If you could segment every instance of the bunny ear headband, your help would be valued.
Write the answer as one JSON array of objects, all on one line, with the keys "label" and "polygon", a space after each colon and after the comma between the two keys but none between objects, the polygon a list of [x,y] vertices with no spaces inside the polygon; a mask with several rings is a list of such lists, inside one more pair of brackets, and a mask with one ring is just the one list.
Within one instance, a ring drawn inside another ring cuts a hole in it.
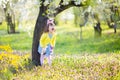
[{"label": "bunny ear headband", "polygon": [[54,24],[54,20],[52,19],[48,19],[47,21],[47,25],[51,24],[49,23]]}]

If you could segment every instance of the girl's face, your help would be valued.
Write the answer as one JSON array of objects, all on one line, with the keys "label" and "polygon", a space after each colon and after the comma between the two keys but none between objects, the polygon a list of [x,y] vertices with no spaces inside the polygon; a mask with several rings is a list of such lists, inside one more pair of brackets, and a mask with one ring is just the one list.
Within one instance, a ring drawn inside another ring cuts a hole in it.
[{"label": "girl's face", "polygon": [[53,24],[51,25],[49,25],[49,32],[51,33],[55,32],[55,25]]}]

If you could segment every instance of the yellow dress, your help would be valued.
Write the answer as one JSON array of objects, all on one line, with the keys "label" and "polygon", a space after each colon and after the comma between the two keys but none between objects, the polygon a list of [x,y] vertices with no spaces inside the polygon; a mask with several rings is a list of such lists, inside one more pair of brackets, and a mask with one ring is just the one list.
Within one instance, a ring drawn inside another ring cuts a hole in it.
[{"label": "yellow dress", "polygon": [[56,33],[50,35],[49,33],[43,33],[40,40],[40,45],[43,49],[44,48],[49,44],[53,47],[55,46],[56,38]]},{"label": "yellow dress", "polygon": [[47,57],[48,56],[49,56],[53,48],[54,46],[55,48],[56,38],[56,33],[52,34],[47,33],[43,33],[41,37],[40,42],[38,49],[38,51],[41,55],[42,49],[42,48],[46,48],[46,52],[45,52]]}]

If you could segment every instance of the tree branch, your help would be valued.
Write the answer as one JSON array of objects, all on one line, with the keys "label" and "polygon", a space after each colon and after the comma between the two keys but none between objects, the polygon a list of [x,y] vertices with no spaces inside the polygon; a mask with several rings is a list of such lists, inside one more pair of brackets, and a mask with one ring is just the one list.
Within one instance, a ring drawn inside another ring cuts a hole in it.
[{"label": "tree branch", "polygon": [[59,5],[63,5],[61,4],[65,1],[61,0],[59,4]]},{"label": "tree branch", "polygon": [[85,6],[86,5],[82,4],[82,1],[80,4],[76,5],[75,2],[77,1],[70,1],[69,4],[65,5],[61,4],[63,3],[63,0],[61,0],[59,4],[61,6],[59,6],[55,9],[56,13],[54,13],[54,17],[55,16],[60,13],[66,9],[67,9],[74,6],[79,7]]},{"label": "tree branch", "polygon": [[44,5],[45,0],[41,0],[42,2],[40,8],[39,6],[40,10],[40,15],[43,15],[43,12],[45,16],[46,15],[45,11],[47,10],[47,6]]}]

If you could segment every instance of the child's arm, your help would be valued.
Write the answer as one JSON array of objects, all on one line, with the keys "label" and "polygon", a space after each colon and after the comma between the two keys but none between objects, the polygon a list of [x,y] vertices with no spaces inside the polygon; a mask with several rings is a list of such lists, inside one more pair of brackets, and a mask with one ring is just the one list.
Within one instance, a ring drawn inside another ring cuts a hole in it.
[{"label": "child's arm", "polygon": [[53,37],[51,44],[52,48],[56,47],[55,46],[56,40],[56,33]]},{"label": "child's arm", "polygon": [[47,37],[45,33],[43,33],[40,40],[40,46],[43,48],[45,48],[46,44],[45,41],[46,37]]},{"label": "child's arm", "polygon": [[47,45],[45,43],[46,35],[47,34],[43,33],[40,40],[40,46],[42,47],[42,51],[41,54],[44,54],[46,50],[45,46]]}]

